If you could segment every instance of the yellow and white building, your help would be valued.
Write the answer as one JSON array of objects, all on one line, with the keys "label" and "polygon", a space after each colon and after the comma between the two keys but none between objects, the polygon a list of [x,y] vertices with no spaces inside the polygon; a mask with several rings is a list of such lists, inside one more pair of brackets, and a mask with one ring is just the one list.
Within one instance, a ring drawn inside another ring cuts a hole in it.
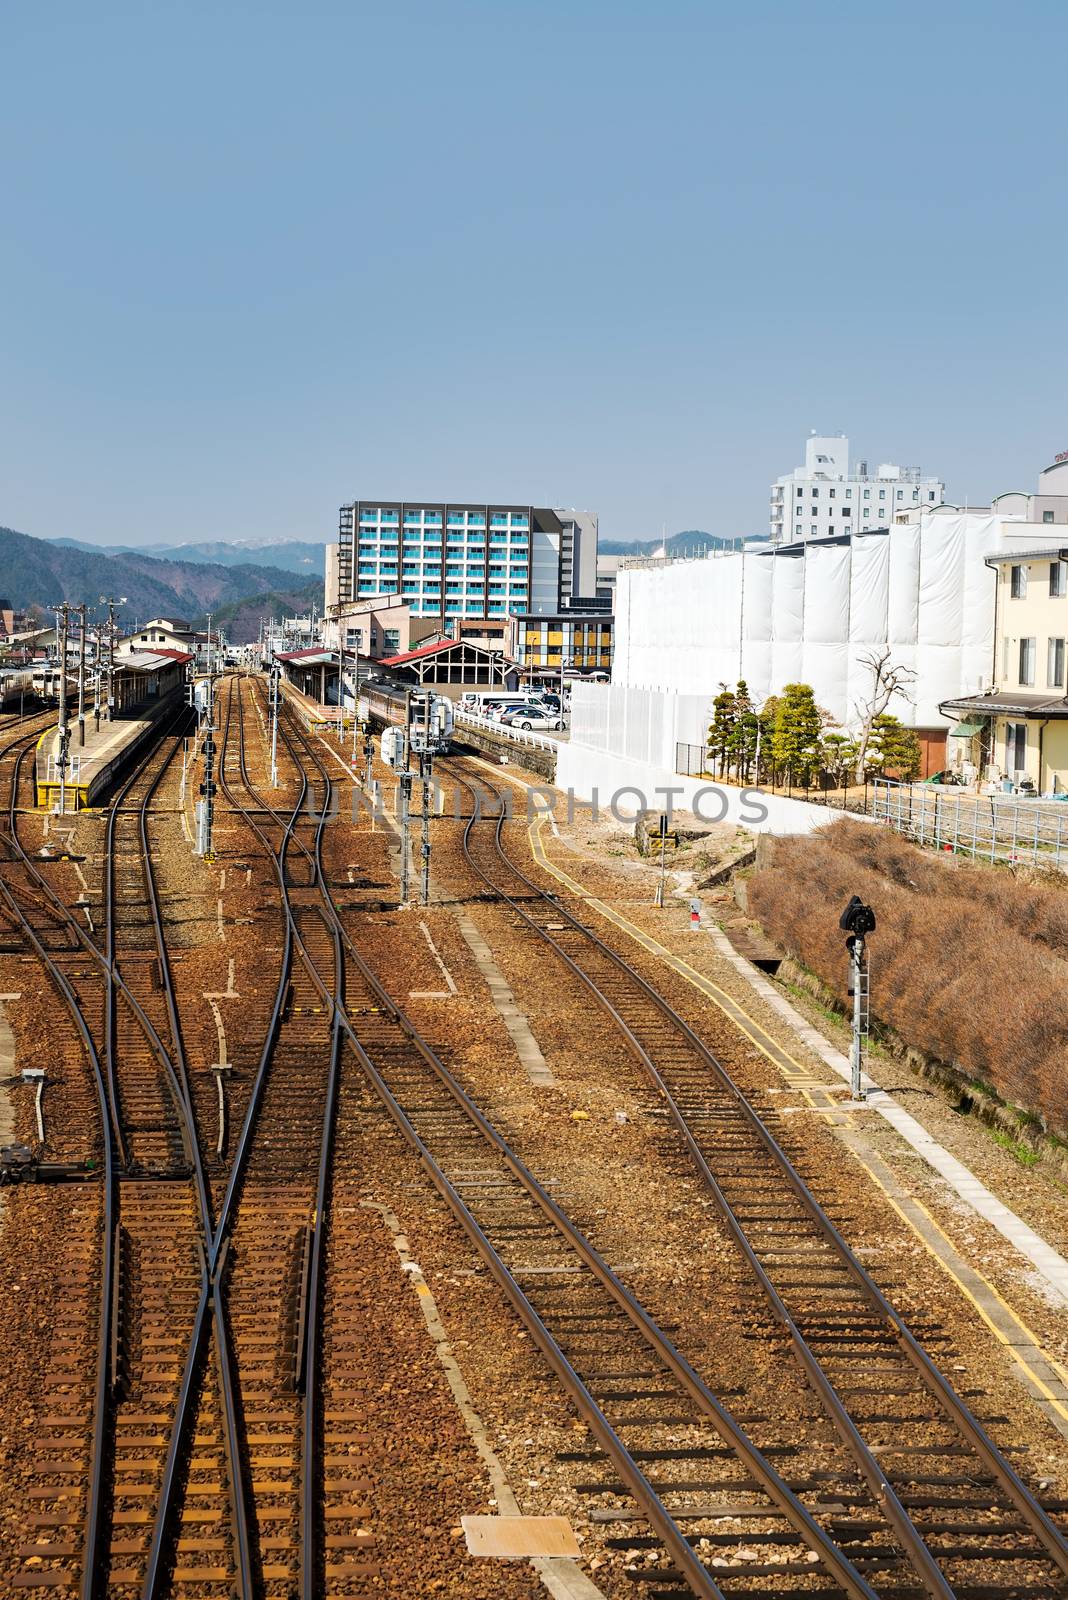
[{"label": "yellow and white building", "polygon": [[992,687],[982,694],[944,701],[939,709],[960,718],[948,738],[948,765],[964,773],[1034,794],[1068,793],[1068,542],[1063,549],[1025,549],[987,560],[997,574]]}]

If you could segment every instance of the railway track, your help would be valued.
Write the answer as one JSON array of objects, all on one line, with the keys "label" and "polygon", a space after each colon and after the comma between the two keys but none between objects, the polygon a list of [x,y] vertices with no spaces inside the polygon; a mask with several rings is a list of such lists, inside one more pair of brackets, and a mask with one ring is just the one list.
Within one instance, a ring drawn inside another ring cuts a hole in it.
[{"label": "railway track", "polygon": [[[100,947],[81,927],[18,840],[13,789],[8,834],[13,856],[34,893],[19,906],[25,929],[79,1021],[94,1077],[104,1136],[103,1215],[94,1260],[83,1264],[82,1282],[91,1283],[98,1301],[94,1367],[85,1348],[66,1347],[69,1385],[64,1406],[50,1417],[31,1498],[47,1503],[32,1524],[59,1533],[24,1548],[27,1564],[15,1580],[20,1588],[79,1589],[83,1596],[137,1590],[143,1576],[145,1501],[157,1494],[192,1316],[206,1283],[197,1248],[209,1225],[209,1212],[192,1111],[148,832],[148,808],[181,743],[181,731],[164,739],[125,781],[108,814],[102,870]],[[43,944],[32,916],[42,908],[67,937],[61,949]]]},{"label": "railway track", "polygon": [[[506,856],[501,823],[470,822],[467,863],[490,895],[544,940],[606,1011],[656,1088],[768,1305],[769,1314],[836,1431],[838,1456],[815,1465],[801,1442],[757,1444],[765,1418],[731,1411],[732,1395],[714,1393],[568,1214],[562,1188],[533,1174],[466,1091],[457,1070],[418,1033],[361,956],[333,902],[322,855],[336,787],[314,742],[287,712],[281,720],[282,788],[267,790],[265,754],[245,725],[256,689],[228,679],[219,784],[258,861],[275,879],[282,949],[274,998],[249,1082],[227,1092],[239,1107],[228,1161],[191,1088],[153,858],[150,808],[179,741],[165,741],[130,778],[108,816],[100,927],[92,937],[18,837],[17,803],[35,734],[24,731],[0,752],[7,818],[0,909],[53,984],[93,1106],[102,1180],[91,1184],[58,1272],[69,1298],[42,1381],[46,1395],[17,1588],[180,1599],[351,1595],[383,1573],[374,1535],[374,1420],[360,1400],[358,1263],[331,1247],[334,1186],[359,1182],[359,1133],[336,1123],[341,1081],[355,1075],[385,1109],[568,1395],[588,1434],[566,1458],[601,1521],[619,1516],[618,1546],[643,1552],[633,1577],[649,1600],[755,1592],[836,1595],[1052,1596],[1063,1592],[1059,1506],[1042,1506],[871,1282],[768,1129],[684,1020],[632,969]],[[716,1553],[743,1538],[761,1553],[738,1571],[716,1564]],[[637,1512],[648,1532],[627,1532]]]},{"label": "railway track", "polygon": [[[655,988],[584,922],[565,896],[548,892],[517,864],[505,848],[503,794],[497,789],[497,814],[487,817],[475,801],[475,785],[451,767],[472,801],[461,844],[467,865],[489,899],[505,908],[553,952],[579,986],[599,1005],[652,1084],[765,1303],[775,1334],[796,1361],[853,1463],[862,1485],[860,1513],[834,1523],[865,1572],[877,1561],[888,1593],[920,1584],[928,1595],[1056,1595],[1068,1573],[1068,1544],[1054,1517],[1064,1518],[1068,1503],[1047,1501],[1028,1487],[988,1430],[1006,1419],[978,1419],[925,1349],[906,1320],[875,1283],[773,1133],[707,1046]],[[893,1540],[895,1560],[865,1545],[878,1538]],[[947,1342],[935,1325],[923,1329],[929,1343]]]},{"label": "railway track", "polygon": [[[590,1467],[601,1474],[597,1492],[609,1502],[641,1506],[663,1555],[642,1570],[645,1592],[659,1600],[678,1594],[719,1595],[723,1580],[693,1548],[743,1496],[750,1527],[774,1540],[774,1559],[754,1571],[770,1585],[784,1584],[805,1593],[872,1595],[871,1583],[811,1514],[794,1484],[789,1483],[694,1371],[542,1184],[528,1170],[463,1089],[456,1075],[419,1035],[364,962],[332,909],[322,866],[320,826],[313,846],[300,846],[317,877],[323,907],[345,953],[343,1000],[334,1006],[338,1032],[559,1379],[595,1440]],[[315,773],[317,816],[326,814],[333,785],[323,760],[299,725],[283,715],[283,740],[295,765]],[[698,1490],[708,1498],[707,1510],[683,1530],[667,1503]],[[326,1414],[324,1419],[324,1460],[341,1467]],[[311,958],[324,1004],[337,992]],[[251,790],[257,809],[267,809],[263,795]],[[325,1211],[318,1226],[329,1228]]]}]

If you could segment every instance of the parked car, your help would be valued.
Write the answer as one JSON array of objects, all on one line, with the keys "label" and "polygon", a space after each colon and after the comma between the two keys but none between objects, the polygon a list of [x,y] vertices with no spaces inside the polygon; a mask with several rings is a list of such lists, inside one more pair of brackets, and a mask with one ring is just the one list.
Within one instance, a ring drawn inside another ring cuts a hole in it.
[{"label": "parked car", "polygon": [[525,731],[558,730],[561,726],[561,718],[547,707],[533,706],[525,709],[521,708],[507,709],[501,713],[499,720],[504,725],[521,729]]}]

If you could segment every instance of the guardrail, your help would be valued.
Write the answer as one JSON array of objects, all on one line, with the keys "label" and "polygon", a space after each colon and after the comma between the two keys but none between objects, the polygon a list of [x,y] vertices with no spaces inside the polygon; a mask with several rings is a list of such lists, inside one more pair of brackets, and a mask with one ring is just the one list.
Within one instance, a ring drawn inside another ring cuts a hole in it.
[{"label": "guardrail", "polygon": [[918,843],[978,859],[1068,868],[1068,801],[1022,800],[1013,796],[976,794],[961,789],[875,779],[871,816]]},{"label": "guardrail", "polygon": [[457,708],[455,715],[455,721],[482,728],[522,744],[555,752],[558,747],[558,741],[542,734],[507,725],[488,717]]}]

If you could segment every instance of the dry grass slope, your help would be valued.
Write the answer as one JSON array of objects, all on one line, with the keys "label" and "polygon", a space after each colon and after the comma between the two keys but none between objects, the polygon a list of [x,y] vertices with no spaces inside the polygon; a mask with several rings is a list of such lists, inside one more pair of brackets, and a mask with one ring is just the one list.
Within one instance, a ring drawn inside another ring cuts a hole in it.
[{"label": "dry grass slope", "polygon": [[913,1045],[994,1089],[1001,1098],[1037,1117],[1048,1130],[1064,1138],[1068,1126],[1068,892],[1002,868],[985,868],[931,855],[888,832],[844,819],[807,838],[775,840],[770,864],[749,879],[750,907],[769,933],[845,1000],[847,985],[847,957],[837,917],[854,892],[873,905],[879,924],[869,943],[873,1014]]}]

